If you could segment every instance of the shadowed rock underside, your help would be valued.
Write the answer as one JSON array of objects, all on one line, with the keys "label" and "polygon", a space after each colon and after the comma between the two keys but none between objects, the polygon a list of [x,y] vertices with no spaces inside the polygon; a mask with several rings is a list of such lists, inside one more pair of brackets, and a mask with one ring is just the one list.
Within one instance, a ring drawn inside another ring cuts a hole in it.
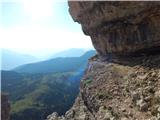
[{"label": "shadowed rock underside", "polygon": [[90,36],[92,40],[94,46],[99,53],[101,55],[105,55],[109,53],[116,54],[124,55],[129,54],[140,51],[141,50],[145,52],[149,50],[153,50],[153,48],[158,48],[159,50],[160,44],[160,33],[159,35],[160,27],[160,2],[125,2],[119,1],[113,2],[105,2],[107,1],[100,2],[94,1],[96,2],[72,2],[74,1],[68,3],[70,7],[69,10],[73,20],[81,24],[83,30],[85,34]]}]

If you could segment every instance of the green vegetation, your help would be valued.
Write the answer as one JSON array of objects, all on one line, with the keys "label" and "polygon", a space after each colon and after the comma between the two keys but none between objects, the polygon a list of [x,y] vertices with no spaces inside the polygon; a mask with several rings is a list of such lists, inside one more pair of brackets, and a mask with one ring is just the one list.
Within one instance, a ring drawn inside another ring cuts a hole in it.
[{"label": "green vegetation", "polygon": [[98,98],[99,99],[112,99],[112,95],[103,93],[101,92],[97,92],[96,95]]},{"label": "green vegetation", "polygon": [[82,77],[83,73],[84,72],[71,72],[57,73],[35,74],[22,74],[10,71],[2,71],[2,91],[9,93],[9,97],[11,102],[11,120],[44,120],[46,117],[48,115],[55,111],[59,113],[61,115],[65,113],[72,105],[79,91],[79,86],[80,78]]},{"label": "green vegetation", "polygon": [[12,105],[11,108],[12,108],[11,111],[12,114],[17,113],[24,110],[25,109],[26,109],[32,106],[33,104],[33,100],[30,98],[25,98],[27,99],[23,99],[18,101],[13,104],[10,105]]},{"label": "green vegetation", "polygon": [[[44,61],[30,64],[23,65],[13,70],[15,71],[1,71],[2,83],[2,91],[8,93],[9,95],[9,99],[11,102],[11,120],[42,120],[46,119],[47,115],[51,114],[52,112],[56,112],[60,115],[64,114],[73,104],[75,99],[78,94],[79,90],[79,86],[80,80],[83,75],[84,69],[86,68],[88,61],[89,58],[95,54],[95,51],[90,51],[80,57],[61,58],[57,58]],[[87,80],[86,83],[87,85],[91,83],[91,80]]]},{"label": "green vegetation", "polygon": [[91,83],[92,83],[92,80],[90,79],[83,81],[84,85],[87,86]]}]

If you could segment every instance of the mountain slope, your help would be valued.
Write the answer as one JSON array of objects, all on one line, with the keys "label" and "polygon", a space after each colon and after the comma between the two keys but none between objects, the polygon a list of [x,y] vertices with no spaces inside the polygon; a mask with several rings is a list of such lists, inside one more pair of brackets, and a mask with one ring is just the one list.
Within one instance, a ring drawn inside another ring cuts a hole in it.
[{"label": "mountain slope", "polygon": [[21,66],[19,72],[11,71],[1,71],[2,75],[2,91],[8,93],[9,95],[9,99],[11,102],[11,120],[44,120],[47,116],[47,115],[52,113],[52,111],[55,111],[62,115],[73,105],[75,99],[78,94],[79,90],[79,85],[81,77],[82,79],[83,74],[88,62],[88,59],[95,54],[95,51],[89,51],[84,54],[84,55],[80,57],[60,58],[53,59],[41,62],[30,64],[29,65],[30,68],[28,70],[28,65]]},{"label": "mountain slope", "polygon": [[64,114],[72,105],[78,93],[79,89],[79,82],[83,74],[83,71],[79,72],[52,73],[40,74],[22,74],[11,71],[2,71],[2,91],[8,93],[9,93],[9,99],[11,102],[11,120],[41,120],[45,119],[47,115],[51,113],[52,111],[56,111],[60,114]]},{"label": "mountain slope", "polygon": [[92,50],[87,52],[83,55],[79,57],[74,57],[58,58],[52,59],[40,62],[29,64],[23,65],[18,67],[14,69],[14,71],[22,73],[40,73],[57,72],[73,72],[84,68],[84,66],[86,66],[88,60],[91,56],[95,55],[95,51]]},{"label": "mountain slope", "polygon": [[52,56],[50,58],[64,57],[79,57],[83,55],[83,54],[87,51],[83,49],[73,48],[71,49],[70,49],[56,53]]},{"label": "mountain slope", "polygon": [[22,54],[8,50],[4,49],[1,49],[1,69],[4,70],[9,70],[14,68],[20,65],[29,63],[37,61],[37,58],[33,57],[34,56],[26,55]]}]

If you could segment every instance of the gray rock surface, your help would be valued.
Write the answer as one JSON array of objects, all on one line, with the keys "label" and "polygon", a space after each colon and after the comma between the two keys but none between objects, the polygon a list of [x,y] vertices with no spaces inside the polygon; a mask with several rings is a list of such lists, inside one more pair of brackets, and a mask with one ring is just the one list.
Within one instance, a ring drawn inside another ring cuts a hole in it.
[{"label": "gray rock surface", "polygon": [[92,40],[92,42],[94,46],[99,53],[101,55],[105,55],[109,53],[121,55],[132,54],[130,53],[141,52],[146,52],[159,49],[160,45],[160,33],[159,35],[160,29],[160,2],[135,2],[133,1],[129,2],[115,1],[117,2],[111,1],[102,1],[100,2],[96,1],[92,2],[73,1],[69,2],[69,10],[72,17],[74,21],[80,23],[85,34],[90,36]]},{"label": "gray rock surface", "polygon": [[10,104],[8,100],[8,96],[6,94],[2,93],[1,94],[1,120],[9,120],[10,116],[9,114],[10,112]]}]

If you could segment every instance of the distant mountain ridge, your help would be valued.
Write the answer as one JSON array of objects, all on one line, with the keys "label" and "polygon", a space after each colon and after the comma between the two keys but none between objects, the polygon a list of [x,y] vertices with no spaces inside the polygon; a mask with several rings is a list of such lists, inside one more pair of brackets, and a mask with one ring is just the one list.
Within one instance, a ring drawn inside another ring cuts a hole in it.
[{"label": "distant mountain ridge", "polygon": [[66,57],[62,58],[62,57],[52,59],[39,62],[35,63],[28,64],[20,66],[12,70],[14,71],[22,73],[44,73],[53,72],[51,73],[56,72],[73,72],[79,70],[77,69],[82,69],[86,66],[88,59],[94,55],[95,55],[96,52],[93,50],[86,52],[85,54],[79,57]]},{"label": "distant mountain ridge", "polygon": [[70,48],[72,49],[68,49],[54,54],[49,58],[65,57],[79,57],[83,55],[87,50],[80,48]]},{"label": "distant mountain ridge", "polygon": [[9,70],[21,65],[29,63],[36,62],[37,60],[37,58],[30,55],[22,54],[9,50],[5,49],[1,49],[1,70]]}]

